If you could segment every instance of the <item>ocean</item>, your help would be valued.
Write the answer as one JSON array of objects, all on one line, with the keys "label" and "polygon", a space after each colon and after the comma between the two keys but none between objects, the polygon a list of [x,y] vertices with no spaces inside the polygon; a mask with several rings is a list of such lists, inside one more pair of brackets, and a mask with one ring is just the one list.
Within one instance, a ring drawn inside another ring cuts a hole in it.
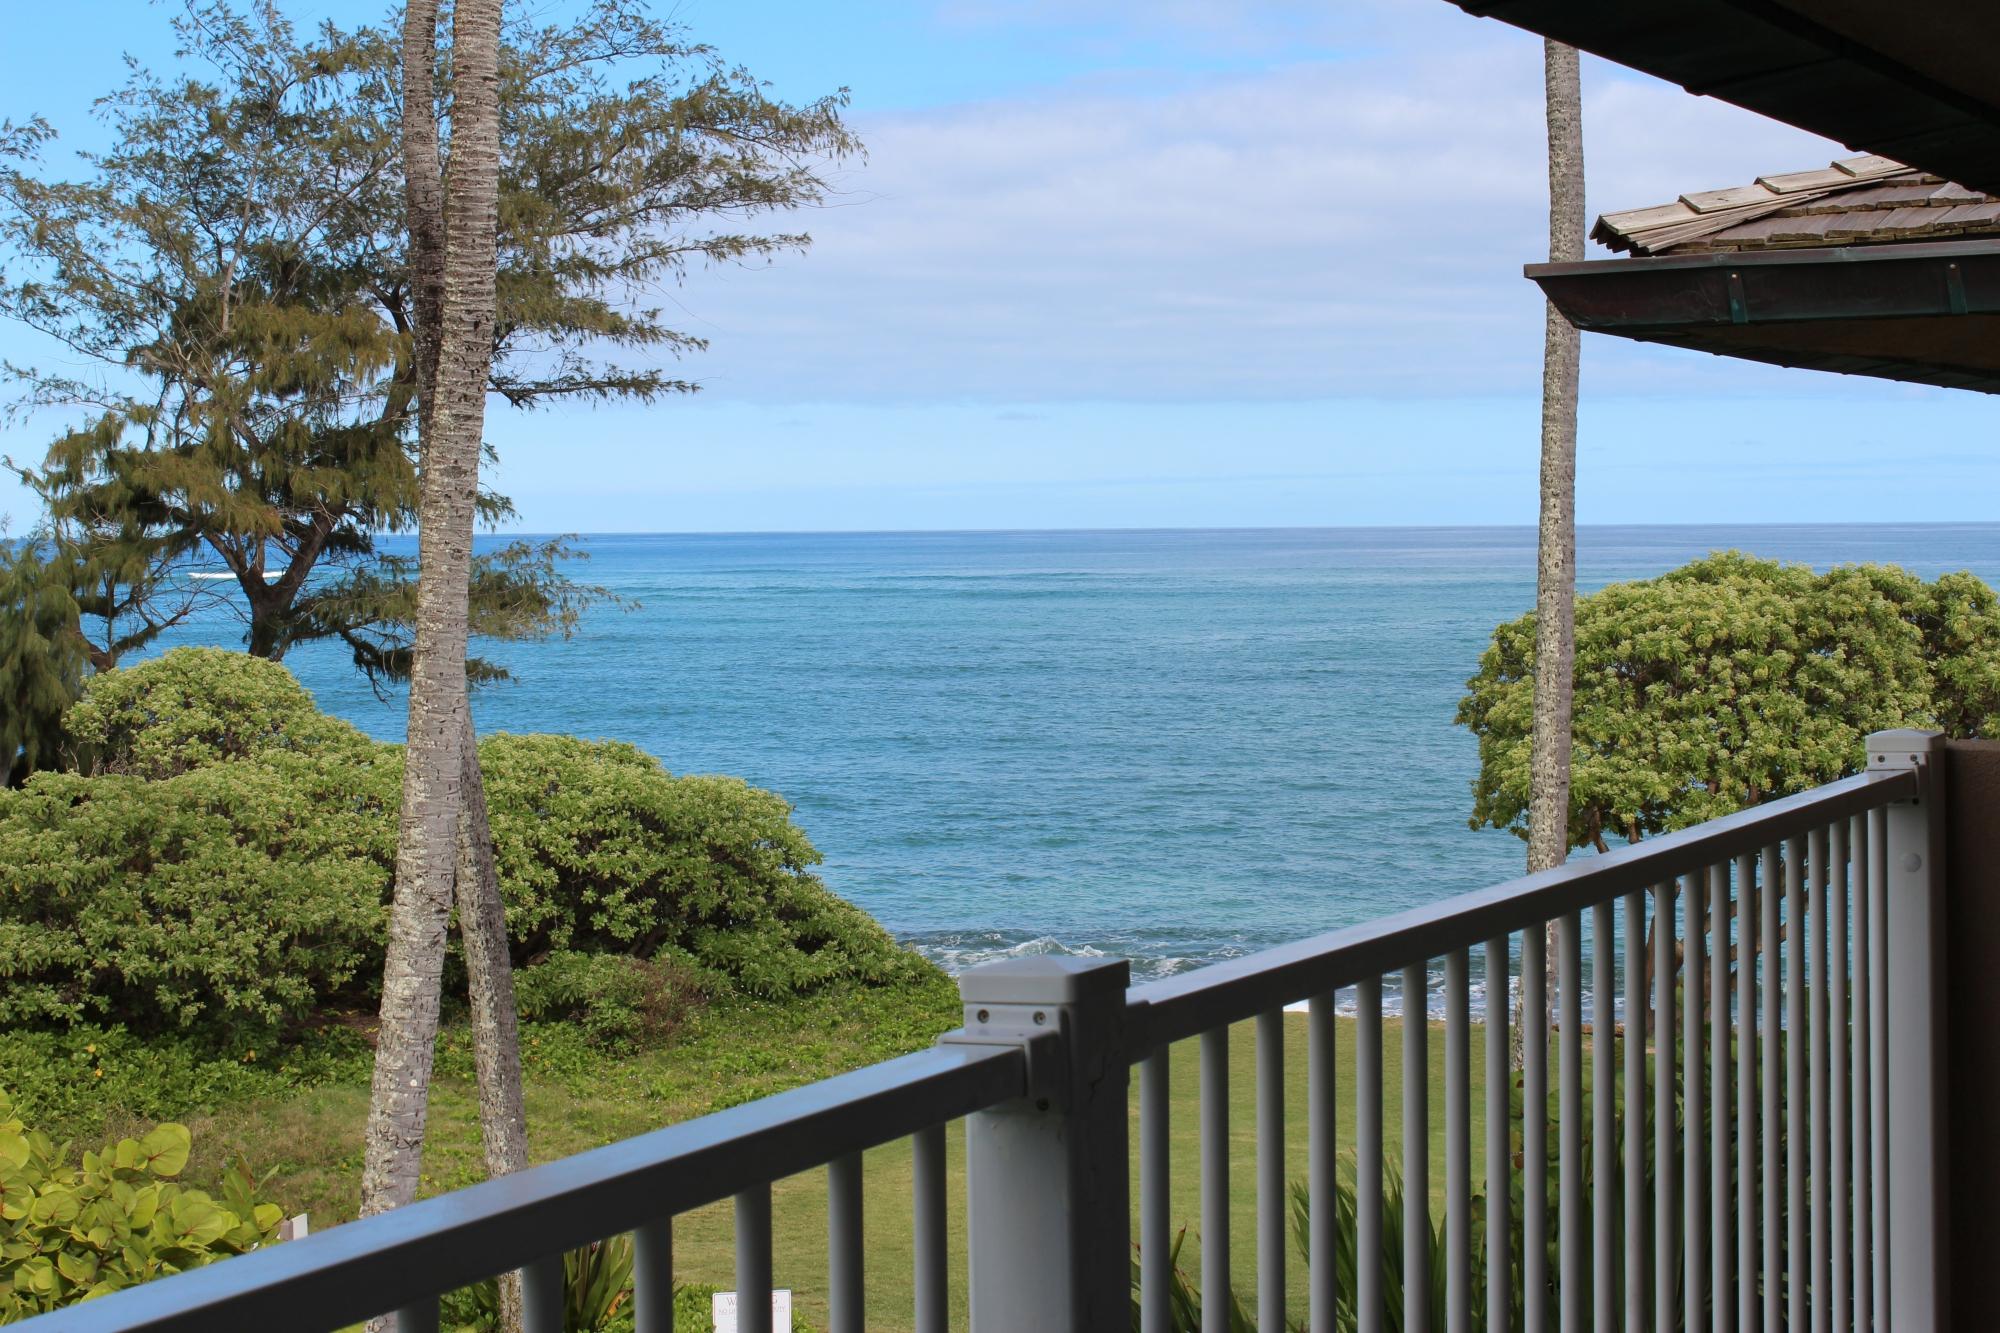
[{"label": "ocean", "polygon": [[[1534,532],[1494,528],[588,536],[580,576],[638,604],[591,614],[573,640],[483,649],[518,677],[474,696],[481,731],[563,732],[635,742],[678,772],[729,772],[784,794],[823,855],[826,882],[949,970],[1021,952],[1107,953],[1132,958],[1136,976],[1159,976],[1490,884],[1520,873],[1525,846],[1510,834],[1467,827],[1476,745],[1451,719],[1493,626],[1533,606]],[[1718,548],[1810,563],[1897,562],[1927,576],[1967,568],[2000,585],[2000,526],[1587,527],[1580,535],[1580,586],[1652,575]],[[287,662],[323,705],[381,739],[402,739],[404,700],[377,698],[336,648],[299,650]],[[233,645],[234,626],[210,623],[191,637]]]}]

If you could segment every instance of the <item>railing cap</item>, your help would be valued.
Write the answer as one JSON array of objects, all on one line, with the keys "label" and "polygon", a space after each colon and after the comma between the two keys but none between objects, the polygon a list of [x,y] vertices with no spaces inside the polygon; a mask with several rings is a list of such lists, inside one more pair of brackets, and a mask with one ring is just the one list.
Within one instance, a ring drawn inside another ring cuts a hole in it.
[{"label": "railing cap", "polygon": [[1116,958],[1083,958],[1060,956],[1035,956],[1002,960],[967,971],[959,979],[960,996],[968,1004],[1011,1005],[1069,1005],[1122,995],[1129,984],[1129,962]]},{"label": "railing cap", "polygon": [[1944,740],[1942,732],[1914,729],[1890,729],[1872,733],[1866,736],[1868,769],[1907,768],[1920,757],[1925,756],[1942,747]]}]

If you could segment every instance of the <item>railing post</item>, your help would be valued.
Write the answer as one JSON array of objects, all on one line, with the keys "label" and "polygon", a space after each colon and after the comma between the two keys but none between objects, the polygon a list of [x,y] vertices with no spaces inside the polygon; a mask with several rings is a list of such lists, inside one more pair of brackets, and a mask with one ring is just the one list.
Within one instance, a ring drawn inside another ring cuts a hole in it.
[{"label": "railing post", "polygon": [[1936,733],[1898,729],[1868,736],[1870,769],[1917,769],[1920,781],[1917,799],[1892,805],[1886,810],[1888,1029],[1884,1050],[1888,1063],[1889,1124],[1875,1129],[1889,1136],[1889,1235],[1875,1240],[1888,1245],[1891,1328],[1919,1333],[1946,1328],[1949,1308],[1948,1279],[1945,1014],[1943,737]]},{"label": "railing post", "polygon": [[1008,960],[970,971],[959,979],[966,1025],[946,1042],[1019,1043],[1028,1052],[1028,1095],[967,1119],[967,1196],[971,1326],[975,1333],[1082,1333],[1127,1327],[1131,1317],[1126,1012],[1127,965],[1124,961],[1041,957]]}]

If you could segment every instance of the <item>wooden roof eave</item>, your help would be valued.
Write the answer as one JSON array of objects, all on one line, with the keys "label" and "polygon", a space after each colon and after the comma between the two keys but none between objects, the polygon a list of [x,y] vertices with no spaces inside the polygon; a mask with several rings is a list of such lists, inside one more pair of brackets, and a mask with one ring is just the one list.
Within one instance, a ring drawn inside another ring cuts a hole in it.
[{"label": "wooden roof eave", "polygon": [[1526,266],[1526,274],[1579,329],[1772,363],[2000,393],[2000,237],[1947,242],[1687,254]]}]

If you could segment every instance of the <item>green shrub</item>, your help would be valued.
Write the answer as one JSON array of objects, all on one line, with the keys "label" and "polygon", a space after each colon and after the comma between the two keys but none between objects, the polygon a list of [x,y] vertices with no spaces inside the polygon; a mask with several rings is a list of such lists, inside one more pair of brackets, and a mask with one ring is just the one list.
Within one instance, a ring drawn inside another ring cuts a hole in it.
[{"label": "green shrub", "polygon": [[124,1139],[97,1152],[84,1152],[77,1167],[39,1131],[27,1131],[0,1092],[0,1322],[11,1322],[275,1242],[282,1211],[275,1204],[254,1202],[255,1179],[240,1165],[226,1175],[222,1202],[174,1180],[188,1160],[191,1138],[184,1125],[164,1122],[138,1140]]},{"label": "green shrub", "polygon": [[65,714],[64,725],[82,772],[162,779],[220,762],[284,753],[343,752],[379,747],[350,725],[319,711],[308,691],[282,666],[238,652],[207,648],[180,648],[132,668],[103,672],[91,678],[82,698]]},{"label": "green shrub", "polygon": [[690,1008],[702,999],[701,989],[690,972],[668,963],[621,955],[562,951],[515,973],[518,1008],[524,1019],[575,1022],[596,1044],[607,1047],[655,1043],[674,1032]]},{"label": "green shrub", "polygon": [[724,776],[674,777],[635,746],[558,736],[501,734],[480,745],[497,855],[517,961],[554,949],[625,953],[648,959],[662,955],[758,995],[794,994],[837,979],[895,981],[923,966],[859,909],[832,894],[809,869],[821,860],[779,796]]},{"label": "green shrub", "polygon": [[198,1023],[262,1032],[333,997],[353,992],[379,973],[394,787],[354,765],[284,755],[265,762],[216,765],[156,781],[116,775],[37,774],[21,790],[0,794],[0,862],[12,871],[0,914],[0,1023],[127,1021],[146,1027],[186,1027]]},{"label": "green shrub", "polygon": [[[93,757],[93,773],[40,773],[0,802],[0,1024],[124,1023],[136,1031],[203,1030],[259,1043],[325,1005],[368,1005],[380,974],[401,781],[401,748],[373,742],[317,711],[283,666],[240,654],[179,649],[151,662],[93,677],[70,723]],[[877,983],[910,979],[932,971],[811,873],[820,858],[780,797],[725,777],[676,777],[635,747],[560,737],[498,735],[480,745],[515,965],[524,967],[560,953],[612,953],[689,973],[697,987],[782,996],[843,980]],[[649,974],[628,970],[597,1018],[607,1039],[665,1016],[645,994]]]},{"label": "green shrub", "polygon": [[[1843,566],[1827,572],[1722,551],[1652,579],[1613,584],[1577,599],[1569,844],[1596,848],[1683,828],[1851,775],[1861,767],[1868,732],[1899,727],[1935,728],[1955,736],[2000,735],[2000,595],[1971,573],[1945,574],[1931,583],[1892,565]],[[1527,833],[1536,629],[1533,612],[1497,627],[1456,714],[1478,738],[1480,769],[1473,785],[1472,825]]]}]

